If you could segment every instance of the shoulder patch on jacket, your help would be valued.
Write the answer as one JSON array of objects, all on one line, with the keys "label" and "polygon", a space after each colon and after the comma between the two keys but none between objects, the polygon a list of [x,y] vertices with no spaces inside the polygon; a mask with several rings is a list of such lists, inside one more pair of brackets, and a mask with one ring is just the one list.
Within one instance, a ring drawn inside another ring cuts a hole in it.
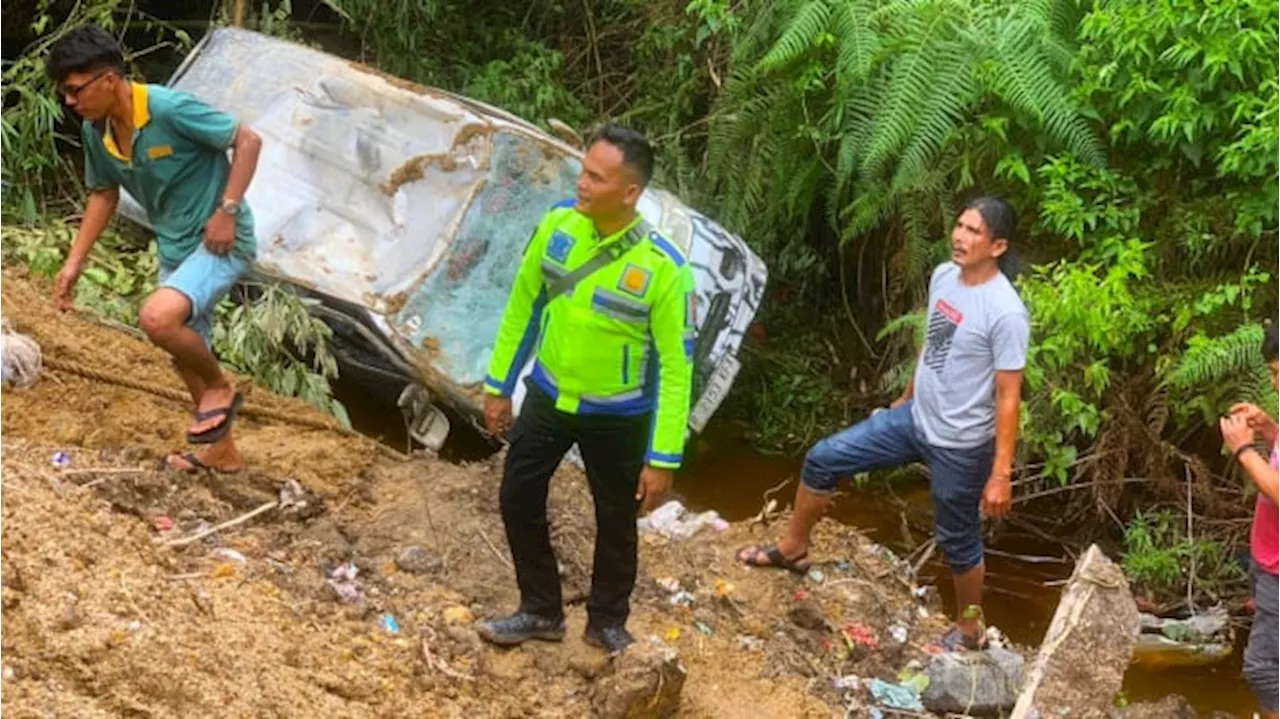
[{"label": "shoulder patch on jacket", "polygon": [[547,246],[547,256],[551,259],[561,264],[565,263],[575,243],[575,239],[571,236],[559,230],[555,230],[550,239]]},{"label": "shoulder patch on jacket", "polygon": [[560,201],[553,205],[551,209],[559,209],[572,208],[576,207],[576,198],[571,197]]},{"label": "shoulder patch on jacket", "polygon": [[648,236],[649,240],[660,253],[668,257],[678,268],[683,266],[686,262],[686,259],[682,252],[671,242],[656,231],[651,231]]}]

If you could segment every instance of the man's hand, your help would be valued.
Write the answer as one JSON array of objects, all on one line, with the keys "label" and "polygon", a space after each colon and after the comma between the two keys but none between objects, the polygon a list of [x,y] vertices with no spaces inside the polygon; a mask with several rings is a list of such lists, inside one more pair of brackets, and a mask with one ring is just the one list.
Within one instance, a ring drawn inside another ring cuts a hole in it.
[{"label": "man's hand", "polygon": [[82,263],[69,259],[63,266],[56,277],[54,285],[53,298],[59,309],[63,311],[69,311],[74,309],[74,289],[82,270]]},{"label": "man's hand", "polygon": [[486,428],[492,435],[504,438],[511,425],[512,413],[512,401],[510,397],[504,397],[493,395],[486,395],[484,401],[484,419]]},{"label": "man's hand", "polygon": [[1220,428],[1225,446],[1234,453],[1244,446],[1252,445],[1255,440],[1256,433],[1244,413],[1239,413],[1220,419]]},{"label": "man's hand", "polygon": [[889,409],[896,409],[902,406],[909,401],[910,401],[910,397],[903,395],[892,401],[889,405]]},{"label": "man's hand", "polygon": [[659,501],[672,486],[674,475],[672,470],[646,466],[640,473],[637,489],[636,500],[641,503],[640,514],[646,514],[656,508]]},{"label": "man's hand", "polygon": [[1251,403],[1240,403],[1233,406],[1228,414],[1233,417],[1239,416],[1243,417],[1251,428],[1269,442],[1273,442],[1277,434],[1277,423],[1262,409]]},{"label": "man's hand", "polygon": [[981,512],[984,517],[999,518],[1008,514],[1011,507],[1012,492],[1011,485],[1011,474],[1009,470],[997,471],[993,470],[986,484],[981,504]]},{"label": "man's hand", "polygon": [[206,224],[204,242],[206,248],[215,255],[225,255],[234,247],[236,223],[235,218],[218,208],[211,216]]}]

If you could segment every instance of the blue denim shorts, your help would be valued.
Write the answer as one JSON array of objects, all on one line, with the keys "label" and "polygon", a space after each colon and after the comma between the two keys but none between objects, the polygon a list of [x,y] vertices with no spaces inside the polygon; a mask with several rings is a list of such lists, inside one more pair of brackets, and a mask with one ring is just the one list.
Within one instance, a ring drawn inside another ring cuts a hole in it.
[{"label": "blue denim shorts", "polygon": [[985,552],[981,537],[980,501],[991,470],[994,452],[994,440],[973,448],[958,449],[937,447],[927,443],[912,420],[911,401],[897,408],[886,410],[820,441],[806,454],[801,480],[805,487],[816,494],[831,494],[841,479],[865,472],[892,468],[923,460],[929,467],[936,539],[954,573],[961,573],[982,564]]},{"label": "blue denim shorts", "polygon": [[178,265],[168,265],[161,263],[158,280],[160,286],[174,289],[182,293],[191,302],[192,310],[187,325],[200,334],[208,345],[212,345],[212,330],[215,307],[222,298],[226,296],[239,278],[247,272],[250,266],[249,260],[234,252],[224,255],[217,255],[210,252],[202,244]]}]

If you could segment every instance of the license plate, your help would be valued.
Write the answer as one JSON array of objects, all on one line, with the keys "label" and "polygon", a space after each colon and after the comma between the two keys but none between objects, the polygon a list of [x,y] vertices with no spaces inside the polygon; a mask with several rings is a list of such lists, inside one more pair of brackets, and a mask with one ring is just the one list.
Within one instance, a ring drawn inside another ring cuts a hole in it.
[{"label": "license plate", "polygon": [[701,396],[691,411],[689,417],[689,427],[695,432],[701,432],[710,418],[726,397],[740,368],[740,363],[734,355],[727,354],[718,365],[707,382]]}]

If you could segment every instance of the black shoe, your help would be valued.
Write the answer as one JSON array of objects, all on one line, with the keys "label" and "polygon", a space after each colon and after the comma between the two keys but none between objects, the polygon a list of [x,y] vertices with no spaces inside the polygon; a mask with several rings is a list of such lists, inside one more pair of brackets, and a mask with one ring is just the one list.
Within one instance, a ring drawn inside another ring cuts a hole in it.
[{"label": "black shoe", "polygon": [[497,645],[510,646],[517,645],[531,639],[538,639],[550,641],[561,641],[565,633],[565,623],[563,618],[553,619],[525,612],[518,612],[510,616],[480,621],[476,623],[477,634],[483,639]]},{"label": "black shoe", "polygon": [[623,651],[635,641],[623,625],[614,625],[602,628],[588,626],[584,634],[584,640],[587,644],[604,649],[610,653],[615,654]]}]

